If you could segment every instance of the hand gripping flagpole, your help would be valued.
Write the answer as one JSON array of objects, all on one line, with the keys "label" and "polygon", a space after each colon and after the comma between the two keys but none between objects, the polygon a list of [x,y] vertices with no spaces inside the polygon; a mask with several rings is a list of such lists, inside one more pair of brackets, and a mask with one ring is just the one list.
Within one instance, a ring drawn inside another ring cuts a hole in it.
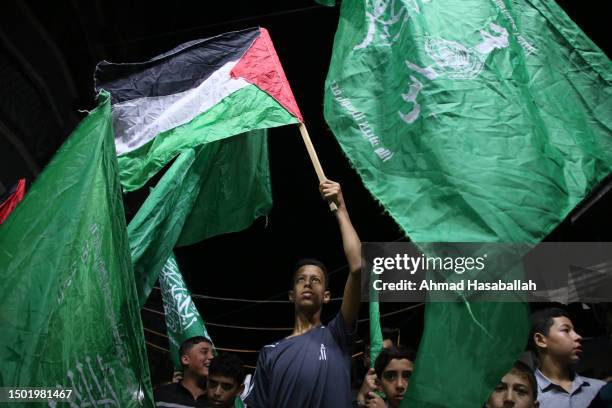
[{"label": "hand gripping flagpole", "polygon": [[[305,125],[303,122],[299,122],[299,129],[301,134],[308,153],[317,175],[320,183],[321,183],[327,179],[325,175],[311,140]],[[336,211],[337,207],[334,202],[330,201],[329,203],[329,207],[331,211]]]}]

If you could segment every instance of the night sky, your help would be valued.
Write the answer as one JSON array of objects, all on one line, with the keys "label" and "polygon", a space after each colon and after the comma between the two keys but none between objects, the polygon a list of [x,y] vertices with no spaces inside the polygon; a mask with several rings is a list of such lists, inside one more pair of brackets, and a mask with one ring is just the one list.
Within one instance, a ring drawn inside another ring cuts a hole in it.
[{"label": "night sky", "polygon": [[[94,108],[93,71],[97,61],[129,62],[148,59],[185,41],[212,36],[223,32],[257,26],[268,28],[328,178],[341,182],[353,222],[363,241],[404,241],[403,233],[365,189],[345,158],[322,117],[323,89],[340,9],[320,6],[312,0],[207,2],[96,1],[80,2],[76,1],[44,2],[9,0],[2,3],[0,15],[0,130],[0,176],[0,194],[20,177],[26,177],[30,184],[84,114],[78,111]],[[295,125],[269,130],[270,159],[274,207],[268,218],[259,219],[248,230],[211,239],[196,245],[176,249],[177,259],[190,289],[195,295],[262,300],[286,300],[290,282],[289,271],[296,259],[315,256],[325,262],[332,273],[331,295],[338,296],[343,288],[346,273],[340,238],[334,218],[318,195],[318,183]],[[282,330],[258,330],[223,327],[214,324],[265,328],[287,328],[293,325],[293,307],[287,303],[249,303],[193,297],[217,346],[231,349],[254,350],[289,333]],[[610,205],[612,194],[605,192],[605,186],[597,200],[587,200],[586,210],[576,219],[568,219],[551,234],[548,240],[581,241],[611,241]],[[154,291],[142,314],[154,384],[171,374],[165,351],[168,347],[159,291]],[[579,26],[609,55],[606,16],[595,3],[556,0]],[[401,328],[401,340],[417,347],[423,323],[422,306],[405,304],[382,304],[382,314],[410,307],[415,307],[382,319],[384,326]],[[597,335],[601,330],[588,311],[574,307],[578,327],[587,335]],[[126,214],[130,220],[146,195],[147,188],[125,196]],[[334,302],[324,311],[324,321],[337,312],[340,302]],[[240,353],[246,364],[255,365],[257,353]],[[362,323],[359,334],[365,334],[368,326]],[[28,155],[19,154],[18,144]]]}]

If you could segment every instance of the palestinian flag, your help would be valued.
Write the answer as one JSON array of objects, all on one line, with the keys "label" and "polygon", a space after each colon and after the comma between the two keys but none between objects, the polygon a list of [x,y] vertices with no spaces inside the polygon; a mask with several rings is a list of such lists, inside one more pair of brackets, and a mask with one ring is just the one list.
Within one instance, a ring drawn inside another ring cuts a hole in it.
[{"label": "palestinian flag", "polygon": [[188,42],[145,62],[121,63],[99,62],[95,72],[95,90],[106,89],[111,95],[116,148],[119,158],[121,183],[126,191],[136,190],[182,150],[229,137],[252,130],[302,122],[301,115],[267,30],[259,27]]},{"label": "palestinian flag", "polygon": [[0,198],[0,224],[2,224],[19,202],[24,198],[25,192],[26,183],[25,179],[20,179],[13,187],[2,196]]}]

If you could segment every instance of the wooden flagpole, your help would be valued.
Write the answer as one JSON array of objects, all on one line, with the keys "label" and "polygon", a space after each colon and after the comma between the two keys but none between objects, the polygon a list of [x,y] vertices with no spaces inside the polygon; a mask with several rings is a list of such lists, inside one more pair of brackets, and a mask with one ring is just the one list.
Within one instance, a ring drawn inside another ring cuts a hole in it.
[{"label": "wooden flagpole", "polygon": [[[309,135],[305,125],[302,121],[299,125],[299,129],[303,140],[310,158],[313,165],[318,178],[320,183],[327,179],[324,173],[316,152],[312,143]],[[336,211],[338,206],[333,202],[329,202],[329,206],[331,211]]]}]

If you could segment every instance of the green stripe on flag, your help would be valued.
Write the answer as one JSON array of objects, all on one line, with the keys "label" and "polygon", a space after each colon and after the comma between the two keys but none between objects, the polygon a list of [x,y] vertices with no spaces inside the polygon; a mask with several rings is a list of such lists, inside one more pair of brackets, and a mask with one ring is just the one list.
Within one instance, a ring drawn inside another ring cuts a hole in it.
[{"label": "green stripe on flag", "polygon": [[233,93],[207,111],[197,116],[188,123],[159,134],[152,141],[137,149],[119,157],[120,172],[121,182],[125,191],[132,191],[141,187],[155,174],[181,151],[256,129],[263,129],[297,123],[297,119],[288,112],[273,98],[253,85],[249,85]]}]

